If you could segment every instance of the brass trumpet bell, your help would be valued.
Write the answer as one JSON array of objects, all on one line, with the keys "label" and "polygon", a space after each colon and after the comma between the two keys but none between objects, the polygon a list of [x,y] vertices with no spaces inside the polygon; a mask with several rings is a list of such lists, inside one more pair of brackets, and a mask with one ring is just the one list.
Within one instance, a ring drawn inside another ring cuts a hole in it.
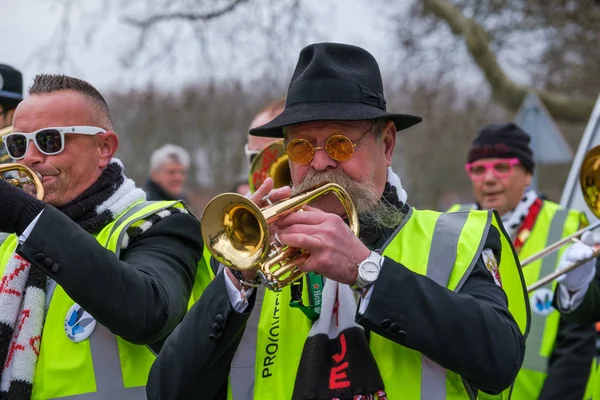
[{"label": "brass trumpet bell", "polygon": [[269,177],[273,178],[275,188],[291,185],[291,175],[288,162],[288,157],[284,149],[283,139],[273,142],[265,147],[259,152],[251,163],[249,177],[249,187],[252,194]]},{"label": "brass trumpet bell", "polygon": [[[28,184],[32,184],[35,188],[36,192],[35,197],[39,200],[43,200],[44,196],[44,191],[41,179],[41,176],[29,168],[22,164],[16,163],[7,163],[5,164],[0,164],[0,179],[6,180],[9,183],[16,186],[20,186]],[[3,174],[11,171],[18,172],[25,176],[22,178],[6,178]]]},{"label": "brass trumpet bell", "polygon": [[275,221],[291,212],[298,211],[305,205],[322,195],[333,194],[339,199],[345,210],[349,225],[354,234],[358,236],[359,228],[358,216],[354,205],[349,195],[340,185],[328,183],[290,197],[261,209],[245,196],[233,193],[224,193],[213,198],[206,206],[201,219],[203,241],[211,253],[220,263],[238,270],[257,270],[265,285],[276,292],[305,275],[297,267],[310,255],[304,250],[279,245],[270,241],[269,227]]},{"label": "brass trumpet bell", "polygon": [[[596,217],[600,218],[600,146],[596,146],[587,152],[582,162],[580,170],[579,182],[583,197],[588,207]],[[600,226],[600,219],[592,224],[583,228],[572,234],[554,243],[537,253],[521,262],[521,266],[524,267],[559,250],[564,245],[579,241],[579,239],[585,232],[594,230]],[[595,250],[590,257],[572,264],[560,270],[547,275],[527,288],[528,292],[535,290],[545,285],[553,280],[599,256],[600,256],[600,250]]]},{"label": "brass trumpet bell", "polygon": [[582,162],[582,165],[580,171],[580,185],[585,203],[596,217],[600,218],[600,146],[596,146],[589,151]]}]

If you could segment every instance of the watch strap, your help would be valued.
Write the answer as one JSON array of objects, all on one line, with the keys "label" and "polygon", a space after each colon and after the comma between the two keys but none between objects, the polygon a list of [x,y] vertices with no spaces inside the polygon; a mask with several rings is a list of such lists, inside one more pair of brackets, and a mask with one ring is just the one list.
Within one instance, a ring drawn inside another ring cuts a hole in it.
[{"label": "watch strap", "polygon": [[241,285],[248,287],[259,287],[262,282],[260,277],[257,275],[253,281],[249,281],[244,278],[242,272],[238,270],[231,268],[230,269],[230,270],[234,277],[239,281]]}]

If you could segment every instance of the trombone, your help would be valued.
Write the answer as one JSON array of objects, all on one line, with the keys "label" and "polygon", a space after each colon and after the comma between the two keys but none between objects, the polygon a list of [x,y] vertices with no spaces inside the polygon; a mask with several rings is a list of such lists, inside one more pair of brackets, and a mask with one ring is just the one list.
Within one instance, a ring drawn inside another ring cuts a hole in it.
[{"label": "trombone", "polygon": [[291,175],[288,162],[288,157],[285,151],[284,142],[282,138],[273,142],[261,149],[251,163],[249,175],[249,188],[251,193],[254,193],[257,188],[260,187],[267,177],[271,177],[274,182],[274,188],[282,187],[287,185],[291,185]]},{"label": "trombone", "polygon": [[339,199],[345,210],[351,230],[357,237],[359,230],[358,214],[351,198],[341,186],[333,183],[326,183],[289,197],[260,209],[254,202],[242,195],[233,193],[225,193],[215,197],[206,205],[201,220],[202,237],[206,246],[215,259],[224,265],[241,271],[250,270],[257,270],[262,281],[270,290],[277,291],[299,279],[305,274],[296,267],[310,256],[306,250],[293,248],[271,242],[269,226],[277,220],[293,211],[301,211],[301,207],[323,195],[332,194]]},{"label": "trombone", "polygon": [[[580,172],[580,185],[584,199],[587,205],[596,217],[600,218],[600,146],[597,146],[588,151],[583,160]],[[600,219],[592,224],[556,242],[530,257],[524,260],[520,265],[524,267],[556,251],[564,245],[570,242],[578,242],[582,234],[600,227]],[[566,273],[575,269],[591,260],[600,256],[600,249],[594,251],[591,256],[583,260],[578,261],[559,271],[556,271],[548,275],[526,288],[529,293],[543,286]]]}]

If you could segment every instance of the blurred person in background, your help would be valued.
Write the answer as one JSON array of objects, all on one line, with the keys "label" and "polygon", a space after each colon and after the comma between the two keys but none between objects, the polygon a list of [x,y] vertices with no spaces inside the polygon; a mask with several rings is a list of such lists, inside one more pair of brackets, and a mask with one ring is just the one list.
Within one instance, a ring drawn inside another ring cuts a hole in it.
[{"label": "blurred person in background", "polygon": [[184,187],[189,169],[190,163],[190,157],[188,152],[182,147],[171,144],[166,144],[153,152],[150,161],[150,176],[144,188],[147,194],[148,200],[185,200]]},{"label": "blurred person in background", "polygon": [[[249,129],[266,124],[279,115],[283,110],[285,106],[285,98],[281,98],[270,103],[265,107],[255,116],[250,125]],[[271,138],[249,135],[248,133],[247,138],[247,142],[244,147],[247,160],[247,165],[250,166],[256,155],[265,147],[277,139],[278,138]]]},{"label": "blurred person in background", "polygon": [[[247,142],[244,148],[247,161],[249,191],[245,195],[249,195],[260,186],[269,175],[269,171],[274,162],[278,161],[285,160],[284,164],[287,165],[287,156],[284,155],[284,149],[282,145],[278,145],[274,146],[274,142],[281,141],[279,138],[271,138],[254,136],[247,134]],[[285,106],[285,98],[281,98],[270,103],[266,106],[255,116],[250,125],[249,129],[266,124],[279,115],[283,110]],[[283,164],[281,171],[285,168]]]},{"label": "blurred person in background", "polygon": [[[510,236],[521,261],[537,253],[549,245],[573,233],[588,224],[585,214],[577,210],[567,210],[541,196],[531,186],[535,166],[534,155],[530,146],[530,137],[514,123],[488,125],[480,130],[474,140],[467,156],[466,170],[471,182],[476,203],[451,206],[450,211],[481,209],[496,209],[500,215],[505,229]],[[532,312],[531,329],[526,344],[525,358],[512,392],[513,400],[580,400],[585,398],[586,387],[593,376],[595,348],[595,327],[590,323],[581,324],[570,322],[552,307],[554,283],[550,283],[530,293],[530,303]],[[579,250],[577,244],[571,251],[563,247],[560,251],[523,267],[523,273],[527,286],[532,284],[554,271],[573,257],[572,252]],[[493,397],[482,393],[481,398],[485,399]]]}]

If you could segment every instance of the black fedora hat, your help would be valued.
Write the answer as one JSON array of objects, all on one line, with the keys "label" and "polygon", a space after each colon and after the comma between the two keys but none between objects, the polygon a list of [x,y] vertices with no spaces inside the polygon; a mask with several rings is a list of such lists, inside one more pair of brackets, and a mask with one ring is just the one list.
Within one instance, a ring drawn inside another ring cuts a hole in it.
[{"label": "black fedora hat", "polygon": [[19,71],[12,67],[4,64],[0,64],[0,103],[4,108],[9,109],[16,107],[23,99],[23,95],[22,94],[23,90],[22,75]]},{"label": "black fedora hat", "polygon": [[318,43],[309,45],[301,50],[298,61],[287,92],[285,109],[281,114],[268,123],[250,130],[250,136],[283,137],[283,127],[300,123],[315,121],[340,121],[369,120],[385,118],[394,122],[397,131],[408,128],[420,122],[422,117],[405,114],[390,113],[386,111],[386,103],[383,92],[383,85],[379,67],[374,57],[367,51],[359,47],[345,44],[331,43]]}]

